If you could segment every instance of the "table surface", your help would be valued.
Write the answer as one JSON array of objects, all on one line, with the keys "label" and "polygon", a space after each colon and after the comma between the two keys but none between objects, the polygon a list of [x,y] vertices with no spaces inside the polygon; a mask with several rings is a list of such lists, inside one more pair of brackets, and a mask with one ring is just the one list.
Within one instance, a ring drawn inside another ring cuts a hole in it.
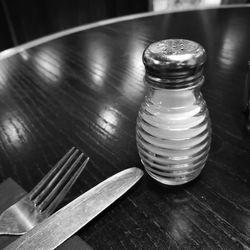
[{"label": "table surface", "polygon": [[152,41],[170,38],[181,38],[193,40],[203,45],[208,55],[204,73],[206,78],[202,91],[210,112],[213,130],[211,151],[205,167],[200,176],[190,183],[176,187],[164,187],[159,185],[146,175],[125,195],[77,233],[81,237],[95,249],[240,249],[250,247],[250,140],[245,131],[246,120],[243,111],[244,86],[250,52],[250,7],[233,7],[151,15],[100,25],[46,42],[28,49],[24,47],[17,50],[20,52],[6,57],[1,53],[0,72],[0,182],[10,177],[28,191],[44,176],[58,159],[74,144],[91,157],[91,161],[65,199],[63,205],[113,174],[130,167],[143,168],[137,151],[135,137],[135,127],[138,110],[145,94],[146,88],[143,82],[144,68],[141,58],[144,48]]}]

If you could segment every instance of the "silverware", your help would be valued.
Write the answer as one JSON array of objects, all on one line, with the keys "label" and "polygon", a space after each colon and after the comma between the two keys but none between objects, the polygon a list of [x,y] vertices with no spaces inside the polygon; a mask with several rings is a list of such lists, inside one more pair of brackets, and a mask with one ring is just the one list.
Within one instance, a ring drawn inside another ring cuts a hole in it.
[{"label": "silverware", "polygon": [[58,211],[42,222],[8,246],[4,249],[34,249],[54,249],[75,233],[116,200],[137,182],[143,176],[143,171],[137,168],[129,168],[112,176],[80,196]]},{"label": "silverware", "polygon": [[69,150],[53,168],[49,172],[33,189],[33,190],[16,203],[4,211],[0,216],[0,235],[21,235],[25,233],[52,214],[68,192],[88,162],[89,158],[84,157],[84,154],[74,147]]}]

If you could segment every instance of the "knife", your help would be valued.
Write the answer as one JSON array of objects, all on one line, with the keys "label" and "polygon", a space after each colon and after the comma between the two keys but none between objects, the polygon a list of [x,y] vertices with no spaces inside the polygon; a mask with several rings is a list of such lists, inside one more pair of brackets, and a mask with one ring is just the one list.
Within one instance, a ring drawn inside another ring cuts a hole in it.
[{"label": "knife", "polygon": [[143,175],[143,171],[138,168],[129,168],[118,173],[112,176],[80,196],[62,208],[39,224],[5,248],[6,249],[54,249],[75,233],[116,200],[134,185]]}]

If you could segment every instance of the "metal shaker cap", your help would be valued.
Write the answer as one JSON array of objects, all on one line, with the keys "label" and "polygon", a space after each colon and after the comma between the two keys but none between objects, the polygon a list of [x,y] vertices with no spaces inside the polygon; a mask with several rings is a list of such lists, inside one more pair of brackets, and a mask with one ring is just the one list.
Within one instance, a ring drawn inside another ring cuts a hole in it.
[{"label": "metal shaker cap", "polygon": [[203,47],[199,44],[195,42],[189,40],[179,39],[169,39],[155,42],[151,44],[144,50],[143,57],[143,62],[145,66],[146,72],[146,79],[152,82],[159,83],[164,83],[166,87],[176,88],[192,84],[192,82],[196,80],[202,76],[202,72],[203,66],[206,60],[206,53]]}]

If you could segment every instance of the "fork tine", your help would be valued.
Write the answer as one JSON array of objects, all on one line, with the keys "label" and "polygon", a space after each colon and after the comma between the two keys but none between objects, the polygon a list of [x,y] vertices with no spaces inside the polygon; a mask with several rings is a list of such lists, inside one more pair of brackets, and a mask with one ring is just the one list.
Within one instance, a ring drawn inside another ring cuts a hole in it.
[{"label": "fork tine", "polygon": [[[54,189],[50,190],[50,193],[44,198],[43,202],[42,200],[38,206],[38,209],[41,211],[49,204],[52,199],[56,194],[59,190],[60,188],[66,181],[82,158],[84,154],[82,153],[81,153],[76,160],[75,160],[67,171],[53,188]],[[69,164],[66,165],[69,166]]]},{"label": "fork tine", "polygon": [[57,181],[58,179],[62,174],[66,168],[67,168],[74,158],[79,150],[74,148],[72,151],[70,150],[71,155],[67,153],[63,158],[63,159],[58,162],[52,170],[50,175],[47,176],[45,181],[44,182],[42,178],[42,183],[43,181],[42,185],[40,185],[39,189],[37,189],[35,194],[29,197],[32,199],[37,206],[48,193]]},{"label": "fork tine", "polygon": [[84,162],[83,162],[79,168],[74,174],[68,182],[56,197],[45,210],[44,212],[48,215],[52,214],[57,207],[58,205],[64,198],[75,182],[87,164],[89,160],[89,158],[90,157],[86,158]]},{"label": "fork tine", "polygon": [[73,146],[58,162],[40,182],[27,194],[17,202],[8,208],[0,214],[0,234],[15,235],[21,235],[28,231],[51,215],[76,181],[89,161],[89,157],[86,156]]},{"label": "fork tine", "polygon": [[76,147],[72,147],[56,164],[44,177],[29,193],[30,200],[31,199],[32,199],[43,189],[44,183],[45,185],[47,181],[52,178],[53,174],[57,171],[66,159],[68,159],[69,156],[75,148]]}]

